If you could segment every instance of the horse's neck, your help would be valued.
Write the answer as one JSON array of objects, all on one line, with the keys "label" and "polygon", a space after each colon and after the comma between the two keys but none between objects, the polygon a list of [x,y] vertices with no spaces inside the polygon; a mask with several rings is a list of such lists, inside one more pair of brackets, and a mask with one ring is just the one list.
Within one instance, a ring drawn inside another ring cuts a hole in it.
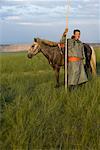
[{"label": "horse's neck", "polygon": [[49,59],[50,55],[50,52],[49,47],[45,46],[42,46],[41,51],[45,57]]}]

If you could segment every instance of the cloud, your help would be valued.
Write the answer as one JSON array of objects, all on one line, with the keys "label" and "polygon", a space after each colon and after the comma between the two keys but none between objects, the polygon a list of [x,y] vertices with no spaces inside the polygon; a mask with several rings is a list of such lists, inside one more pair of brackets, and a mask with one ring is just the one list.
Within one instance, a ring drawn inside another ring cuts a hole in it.
[{"label": "cloud", "polygon": [[[60,21],[64,21],[66,17],[67,11],[68,6],[66,0],[33,0],[12,0],[1,0],[1,7],[0,12],[1,20],[6,21],[4,22],[12,21],[16,23],[23,22],[41,22],[43,25],[43,22],[52,22],[52,23],[56,21],[57,23],[60,19]],[[98,14],[100,13],[99,10],[100,2],[99,4],[98,0],[82,0],[84,1],[76,0],[72,0],[70,4],[69,18],[73,19],[76,18],[82,19],[84,20],[88,18],[91,19],[95,19],[96,21],[99,19],[99,15]]]},{"label": "cloud", "polygon": [[7,19],[6,20],[10,21],[14,21],[17,20],[15,21],[21,20],[20,16],[9,16],[5,18]]},{"label": "cloud", "polygon": [[[41,29],[42,30],[46,28],[46,26],[52,28],[53,32],[55,32],[54,26],[55,27],[59,30],[57,31],[58,33],[60,29],[61,33],[63,29],[66,25],[66,16],[68,12],[67,10],[68,6],[68,1],[66,0],[0,0],[0,12],[1,20],[3,23],[8,25],[9,23],[9,29],[11,24],[15,28],[17,28],[20,26],[24,28],[24,27],[29,29],[30,28],[37,30]],[[100,2],[99,4],[98,0],[70,0],[69,15],[69,26],[83,27],[83,26],[87,28],[87,27],[92,26],[92,27],[94,31],[95,26],[98,26],[100,23],[100,10],[99,12]],[[98,34],[98,30],[97,28],[97,32]]]},{"label": "cloud", "polygon": [[34,26],[32,27],[37,26],[41,26],[39,27],[44,26],[52,26],[53,24],[49,22],[50,23],[44,22],[40,23],[38,22],[34,23],[36,22],[21,22],[17,24],[27,26]]},{"label": "cloud", "polygon": [[[24,0],[12,0],[14,1],[8,0],[1,1],[1,7],[0,12],[5,14],[9,12],[10,10],[10,14],[23,15],[23,14],[27,17],[29,15],[40,15],[49,16],[47,15],[51,14],[53,18],[53,14],[60,15],[58,16],[64,15],[62,16],[66,15],[66,11],[67,5],[66,0],[65,1],[57,0],[59,1],[45,0],[40,0],[34,1],[30,0],[22,1]],[[84,0],[80,2],[80,0],[73,0],[70,5],[71,5],[71,15],[74,16],[76,14],[82,14],[80,13],[89,14],[87,15],[92,14],[98,15],[97,14],[99,10],[99,5],[98,0]],[[23,3],[24,2],[24,5]]]},{"label": "cloud", "polygon": [[[16,21],[27,22],[34,21],[38,22],[39,20],[44,21],[48,21],[53,22],[59,20],[63,21],[65,19],[67,12],[67,8],[63,1],[62,5],[60,0],[58,3],[55,1],[54,2],[53,6],[50,2],[51,2],[51,0],[47,1],[41,1],[43,0],[32,2],[34,1],[26,1],[26,4],[25,1],[23,5],[22,1],[24,0],[14,0],[13,3],[10,0],[6,0],[6,2],[8,1],[8,3],[7,3],[3,5],[3,4],[5,1],[3,1],[1,7],[0,12],[2,20],[8,21],[8,17],[16,16],[15,21],[16,24]],[[93,18],[98,19],[98,6],[96,2],[95,5],[93,1],[94,6],[94,8],[91,3],[86,3],[88,4],[84,6],[83,3],[89,2],[89,0],[87,1],[85,0],[77,4],[76,5],[75,1],[79,2],[79,0],[74,0],[72,7],[70,9],[70,17],[73,18]],[[16,19],[18,17],[19,19],[19,15],[21,19],[20,20]],[[41,6],[40,3],[40,2],[42,2]],[[56,6],[54,4],[58,4]],[[14,17],[13,20],[14,22]]]}]

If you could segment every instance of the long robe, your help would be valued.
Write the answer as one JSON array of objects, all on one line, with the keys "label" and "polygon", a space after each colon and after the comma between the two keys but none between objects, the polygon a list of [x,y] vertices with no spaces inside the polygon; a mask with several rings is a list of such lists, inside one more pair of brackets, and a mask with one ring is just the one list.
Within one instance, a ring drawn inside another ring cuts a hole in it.
[{"label": "long robe", "polygon": [[74,62],[70,61],[68,63],[68,85],[75,85],[83,83],[88,81],[87,76],[85,71],[83,62],[84,56],[84,47],[81,41],[72,39],[68,39],[68,57],[78,57],[81,59],[77,61],[72,61]]}]

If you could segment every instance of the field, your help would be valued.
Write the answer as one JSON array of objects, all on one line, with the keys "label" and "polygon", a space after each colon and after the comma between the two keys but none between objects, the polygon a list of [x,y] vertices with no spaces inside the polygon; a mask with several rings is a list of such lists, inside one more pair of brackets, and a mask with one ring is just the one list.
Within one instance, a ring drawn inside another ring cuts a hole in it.
[{"label": "field", "polygon": [[27,52],[9,53],[0,53],[0,73],[1,95],[0,99],[1,107],[0,111],[1,115],[0,120],[1,124],[0,125],[1,129],[0,132],[0,149],[3,150],[100,150],[99,132],[99,126],[100,128],[99,120],[100,106],[99,108],[100,96],[100,48],[95,49],[97,57],[97,70],[98,76],[89,81],[88,83],[83,86],[72,92],[67,92],[64,90],[63,77],[64,73],[62,68],[60,76],[60,88],[56,89],[54,88],[55,84],[55,77],[51,67],[49,66],[47,61],[42,54],[39,54],[30,61],[27,57]]}]

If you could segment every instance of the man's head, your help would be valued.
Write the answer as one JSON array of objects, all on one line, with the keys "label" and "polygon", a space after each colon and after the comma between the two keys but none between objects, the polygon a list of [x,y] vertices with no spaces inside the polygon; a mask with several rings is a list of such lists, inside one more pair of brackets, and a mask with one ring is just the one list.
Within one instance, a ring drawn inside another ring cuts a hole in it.
[{"label": "man's head", "polygon": [[75,29],[73,32],[74,38],[75,40],[79,40],[80,38],[80,30],[79,29]]}]

